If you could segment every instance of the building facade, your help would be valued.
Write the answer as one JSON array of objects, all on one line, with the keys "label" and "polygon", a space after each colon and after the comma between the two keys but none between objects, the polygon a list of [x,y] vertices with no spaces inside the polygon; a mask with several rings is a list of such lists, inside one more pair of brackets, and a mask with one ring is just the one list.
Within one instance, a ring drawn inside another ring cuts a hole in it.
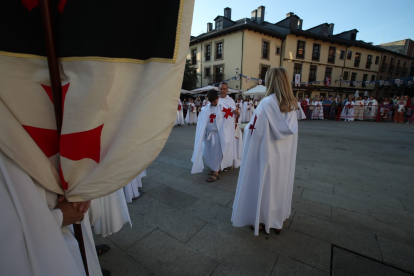
[{"label": "building facade", "polygon": [[[231,88],[245,91],[265,80],[266,71],[273,67],[281,66],[286,68],[292,80],[292,84],[295,95],[300,97],[306,94],[311,97],[318,96],[338,95],[344,97],[348,94],[354,94],[356,90],[379,97],[390,93],[394,86],[380,87],[372,82],[382,79],[391,79],[408,77],[413,58],[357,39],[358,30],[354,29],[334,35],[334,24],[324,23],[306,30],[302,30],[303,20],[290,11],[282,21],[271,23],[264,20],[265,6],[261,6],[253,11],[250,18],[245,18],[235,21],[231,20],[231,8],[224,8],[224,16],[215,17],[215,29],[212,23],[207,23],[207,32],[196,37],[191,38],[188,57],[197,69],[200,87],[230,79],[238,74],[260,80],[250,80],[244,77],[238,79],[231,79],[228,83]],[[300,74],[300,86],[295,86],[295,74]],[[392,60],[392,66],[386,63]]]}]

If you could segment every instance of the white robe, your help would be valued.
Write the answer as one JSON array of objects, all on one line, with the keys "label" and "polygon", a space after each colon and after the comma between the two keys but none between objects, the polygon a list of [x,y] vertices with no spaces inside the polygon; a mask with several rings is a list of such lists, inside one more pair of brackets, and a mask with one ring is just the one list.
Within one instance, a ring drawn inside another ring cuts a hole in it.
[{"label": "white robe", "polygon": [[345,121],[354,121],[354,103],[353,101],[349,101],[344,105],[342,107],[342,111],[340,117],[340,119],[345,119]]},{"label": "white robe", "polygon": [[[230,108],[227,104],[231,104],[231,101],[219,101],[217,106],[220,111],[216,116],[216,121],[218,130],[218,134],[221,145],[222,153],[223,157],[221,162],[220,169],[231,167],[233,165],[235,133],[234,128],[235,125],[234,116]],[[206,137],[206,130],[207,124],[210,120],[211,110],[211,103],[201,109],[199,116],[199,121],[196,130],[193,154],[191,160],[193,164],[191,172],[193,174],[202,172],[204,168],[203,157],[203,144]]]},{"label": "white robe", "polygon": [[177,112],[174,124],[174,126],[177,125],[184,125],[183,108],[183,106],[181,100],[180,101],[179,99],[178,104],[181,108],[178,108],[178,105],[177,108]]},{"label": "white robe", "polygon": [[370,99],[369,101],[365,107],[365,119],[368,120],[376,120],[378,115],[378,102],[374,99],[371,101]]},{"label": "white robe", "polygon": [[312,105],[314,106],[314,109],[312,113],[312,119],[319,119],[323,120],[324,118],[322,103],[321,101],[314,101]]},{"label": "white robe", "polygon": [[244,122],[249,122],[251,118],[253,113],[253,109],[254,109],[251,103],[252,102],[244,102],[243,105],[243,114],[244,116],[242,120]]},{"label": "white robe", "polygon": [[[85,275],[84,269],[77,242],[74,236],[72,226],[61,227],[63,218],[62,213],[59,209],[53,209],[57,201],[57,195],[46,190],[38,184],[12,160],[6,156],[0,150],[0,206],[1,210],[0,215],[1,226],[0,231],[0,275],[58,275],[62,276],[77,275]],[[89,275],[102,275],[89,222],[88,211],[82,223],[81,223],[88,265]]]},{"label": "white robe", "polygon": [[132,203],[132,200],[135,198],[139,197],[141,194],[139,190],[140,187],[142,187],[142,178],[146,176],[146,172],[145,170],[134,179],[126,186],[122,189],[124,189],[125,197],[127,203]]},{"label": "white robe", "polygon": [[365,108],[364,105],[364,101],[357,101],[355,102],[354,111],[354,120],[361,120],[361,122],[364,118],[364,112]]},{"label": "white robe", "polygon": [[185,120],[186,123],[191,124],[196,124],[198,120],[197,116],[197,112],[196,107],[194,103],[192,103],[188,105],[188,109],[187,114]]},{"label": "white robe", "polygon": [[282,229],[283,221],[290,216],[295,170],[298,134],[297,112],[281,113],[275,95],[273,94],[262,100],[252,119],[245,128],[244,133],[243,155],[233,207],[232,220],[234,227],[241,227],[251,224],[255,226],[255,235],[258,235],[259,224],[264,223],[269,234],[269,228]]},{"label": "white robe", "polygon": [[[126,202],[124,192],[122,188],[107,196],[96,199],[95,201],[99,202],[102,212],[101,216],[95,224],[93,224],[94,233],[103,237],[110,235],[117,232],[122,228],[124,224],[129,222],[130,226],[132,226]],[[91,208],[94,209],[93,205]]]}]

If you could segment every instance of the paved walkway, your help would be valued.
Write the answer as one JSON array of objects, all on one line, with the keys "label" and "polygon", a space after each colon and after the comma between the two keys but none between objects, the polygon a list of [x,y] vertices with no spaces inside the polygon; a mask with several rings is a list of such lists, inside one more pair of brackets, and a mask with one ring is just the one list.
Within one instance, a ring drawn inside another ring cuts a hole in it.
[{"label": "paved walkway", "polygon": [[221,175],[221,179],[213,183],[206,183],[207,172],[194,175],[190,173],[195,126],[175,126],[163,151],[147,170],[147,177],[143,179],[144,196],[128,205],[134,228],[125,225],[121,231],[104,239],[96,237],[96,243],[108,243],[113,248],[100,258],[101,266],[111,270],[114,275],[273,275],[391,275],[408,275],[414,271],[414,126],[405,124],[397,124],[358,122],[301,121],[300,126],[292,216],[285,223],[281,235],[265,235],[262,231],[257,238],[249,228],[233,228],[230,221],[233,200],[237,182],[238,170],[230,171]]}]

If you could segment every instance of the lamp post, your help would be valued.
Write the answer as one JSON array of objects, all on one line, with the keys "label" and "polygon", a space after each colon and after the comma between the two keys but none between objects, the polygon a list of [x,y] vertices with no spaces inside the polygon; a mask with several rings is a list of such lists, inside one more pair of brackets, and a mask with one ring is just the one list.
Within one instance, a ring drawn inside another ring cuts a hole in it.
[{"label": "lamp post", "polygon": [[[342,95],[342,84],[343,76],[341,75],[339,76],[340,84],[340,91]],[[338,96],[338,93],[337,94]]]},{"label": "lamp post", "polygon": [[[239,73],[239,68],[237,67],[236,66],[235,71],[236,75],[240,74]],[[241,89],[242,81],[240,76],[240,85],[239,84],[240,91]]]}]

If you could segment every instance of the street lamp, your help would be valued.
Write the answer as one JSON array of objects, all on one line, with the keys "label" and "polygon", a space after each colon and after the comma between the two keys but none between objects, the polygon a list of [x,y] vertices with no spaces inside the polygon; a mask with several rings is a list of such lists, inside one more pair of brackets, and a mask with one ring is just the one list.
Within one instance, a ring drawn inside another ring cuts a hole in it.
[{"label": "street lamp", "polygon": [[[340,84],[340,90],[342,96],[342,84],[343,76],[341,75],[339,76]],[[338,93],[335,94],[338,95]]]}]

